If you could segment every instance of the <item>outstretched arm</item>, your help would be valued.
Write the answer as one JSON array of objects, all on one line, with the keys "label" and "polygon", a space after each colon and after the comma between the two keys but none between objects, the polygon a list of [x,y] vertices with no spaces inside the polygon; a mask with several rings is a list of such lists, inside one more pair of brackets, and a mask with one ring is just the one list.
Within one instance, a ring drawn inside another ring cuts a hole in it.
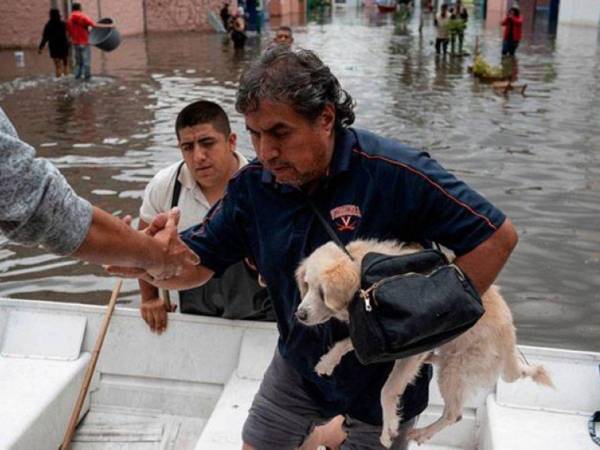
[{"label": "outstretched arm", "polygon": [[142,268],[150,273],[153,277],[162,278],[167,278],[181,272],[183,267],[194,267],[199,261],[197,257],[179,238],[177,234],[178,210],[170,212],[168,216],[162,216],[159,220],[163,222],[161,231],[154,236],[133,229],[117,218],[94,206],[91,226],[81,245],[73,254],[77,258],[100,264],[112,264],[117,263],[121,266]]},{"label": "outstretched arm", "polygon": [[180,241],[177,235],[175,214],[170,220],[163,216],[165,230],[158,240],[132,229],[110,214],[95,207],[75,193],[55,166],[42,158],[36,158],[34,149],[21,140],[8,118],[0,107],[0,230],[10,241],[31,246],[40,245],[54,253],[62,255],[73,255],[81,259],[100,264],[117,264],[144,268],[155,276],[163,278],[178,272],[184,264],[197,264],[198,257]]}]

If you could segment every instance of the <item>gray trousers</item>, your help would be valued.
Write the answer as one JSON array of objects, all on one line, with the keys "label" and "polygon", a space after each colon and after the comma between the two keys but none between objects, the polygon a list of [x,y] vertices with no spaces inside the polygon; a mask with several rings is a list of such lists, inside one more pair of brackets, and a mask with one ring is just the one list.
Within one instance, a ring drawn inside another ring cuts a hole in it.
[{"label": "gray trousers", "polygon": [[[329,421],[332,417],[324,417],[313,400],[304,389],[300,375],[276,352],[264,376],[259,390],[254,399],[242,432],[243,441],[259,450],[293,450],[299,447],[315,426]],[[341,446],[342,450],[384,450],[379,441],[381,427],[368,424],[346,415],[343,427],[348,436]],[[392,450],[407,450],[406,433],[414,426],[416,418],[401,425],[398,436],[391,447]]]}]

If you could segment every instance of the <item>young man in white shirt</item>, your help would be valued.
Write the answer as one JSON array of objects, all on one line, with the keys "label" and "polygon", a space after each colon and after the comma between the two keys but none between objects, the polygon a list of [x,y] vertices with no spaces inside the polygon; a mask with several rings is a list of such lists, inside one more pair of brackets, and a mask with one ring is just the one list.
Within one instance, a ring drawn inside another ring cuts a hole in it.
[{"label": "young man in white shirt", "polygon": [[[158,172],[147,186],[140,212],[140,229],[146,228],[157,214],[168,211],[174,206],[179,206],[181,213],[178,229],[182,231],[203,221],[210,208],[224,195],[228,180],[248,162],[236,149],[236,134],[232,133],[227,115],[219,105],[209,101],[197,101],[185,107],[179,114],[176,120],[175,129],[183,160],[176,163]],[[269,300],[266,291],[258,285],[255,272],[243,263],[239,263],[227,270],[222,276],[201,287],[179,292],[180,312],[187,313],[220,316],[233,319],[269,319],[272,315]],[[140,307],[141,315],[153,331],[161,333],[167,326],[167,307],[156,288],[143,281],[139,281],[142,300]]]}]

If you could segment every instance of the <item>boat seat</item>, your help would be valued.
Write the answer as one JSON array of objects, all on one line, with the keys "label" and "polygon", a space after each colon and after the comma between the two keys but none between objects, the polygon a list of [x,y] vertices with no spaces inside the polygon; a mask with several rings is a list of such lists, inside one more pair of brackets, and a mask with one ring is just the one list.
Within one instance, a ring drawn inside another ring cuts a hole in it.
[{"label": "boat seat", "polygon": [[492,449],[534,450],[562,449],[567,450],[598,450],[598,446],[590,439],[587,428],[588,416],[570,412],[548,411],[537,409],[501,405],[497,403],[495,394],[490,394],[487,399],[486,408],[490,425],[488,438]]},{"label": "boat seat", "polygon": [[80,353],[81,345],[85,328],[85,318],[75,316],[40,314],[12,311],[9,315],[0,351],[0,397],[1,401],[0,414],[0,448],[15,450],[45,450],[59,447],[72,409],[77,398],[90,357],[90,353]]},{"label": "boat seat", "polygon": [[[490,395],[485,401],[491,430],[490,437],[493,443],[493,449],[528,450],[548,449],[599,450],[588,434],[588,419],[600,403],[600,392],[598,388],[598,358],[596,354],[572,351],[557,359],[552,349],[545,349],[527,357],[530,364],[543,364],[550,375],[556,389],[538,385],[526,378],[510,384],[499,379],[495,395]],[[573,385],[573,373],[577,373],[577,385]],[[527,354],[527,347],[523,346],[522,348]]]},{"label": "boat seat", "polygon": [[239,450],[242,445],[241,435],[243,426],[253,399],[260,385],[262,377],[272,358],[276,344],[277,336],[270,330],[249,329],[245,332],[241,345],[237,368],[225,385],[222,393],[211,415],[204,428],[201,436],[196,445],[195,450]]},{"label": "boat seat", "polygon": [[4,357],[0,355],[0,396],[2,403],[0,410],[0,421],[2,428],[0,435],[0,448],[15,450],[45,450],[49,448],[59,448],[71,411],[76,400],[83,380],[83,375],[90,358],[89,353],[83,353],[76,361],[59,361]]}]

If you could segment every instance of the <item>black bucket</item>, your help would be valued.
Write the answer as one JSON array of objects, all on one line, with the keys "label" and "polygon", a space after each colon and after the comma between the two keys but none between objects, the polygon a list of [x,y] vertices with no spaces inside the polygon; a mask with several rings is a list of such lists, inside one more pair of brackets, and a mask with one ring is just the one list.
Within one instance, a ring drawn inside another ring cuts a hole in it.
[{"label": "black bucket", "polygon": [[[116,28],[94,28],[90,32],[89,40],[90,44],[95,46],[104,51],[109,52],[115,49],[120,45],[121,39],[120,34]],[[97,22],[103,24],[112,24],[113,20],[109,18],[102,18]]]}]

